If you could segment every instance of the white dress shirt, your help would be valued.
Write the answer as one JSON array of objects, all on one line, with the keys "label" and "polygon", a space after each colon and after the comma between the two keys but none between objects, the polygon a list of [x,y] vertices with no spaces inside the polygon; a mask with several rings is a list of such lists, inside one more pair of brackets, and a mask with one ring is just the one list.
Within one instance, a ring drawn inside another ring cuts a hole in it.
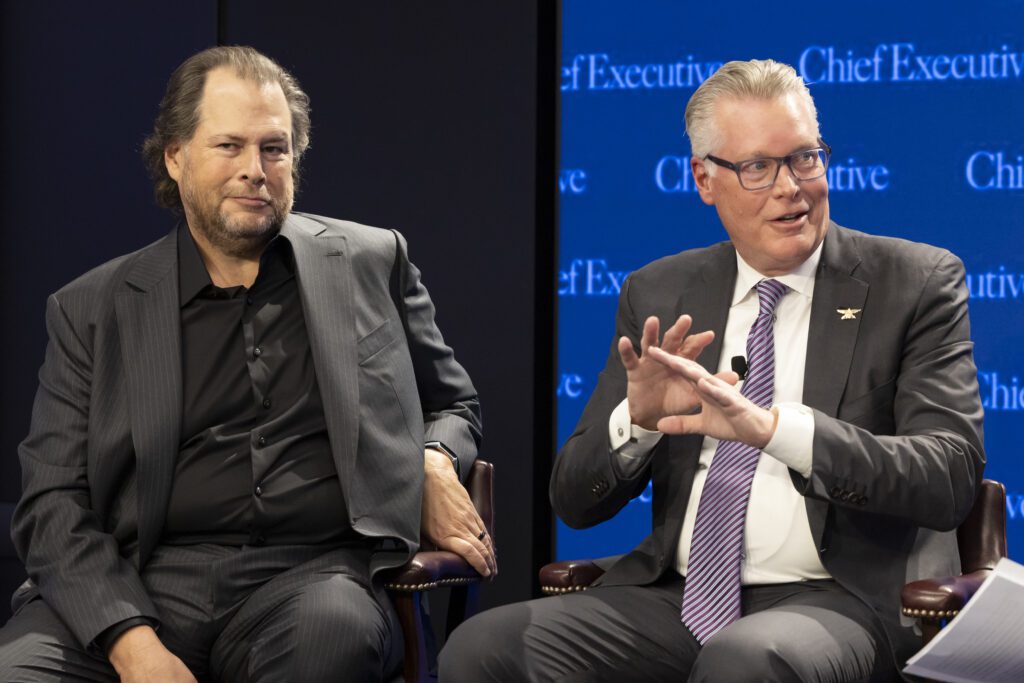
[{"label": "white dress shirt", "polygon": [[[806,477],[811,471],[814,425],[811,410],[801,404],[814,277],[822,249],[821,244],[811,257],[792,273],[774,278],[790,288],[776,306],[773,334],[775,343],[775,384],[774,405],[779,412],[775,434],[762,452],[753,481],[745,520],[744,553],[741,580],[744,585],[778,583],[831,577],[820,562],[811,534],[804,498],[794,487],[789,472],[790,468]],[[746,356],[746,338],[759,310],[759,300],[754,286],[765,277],[752,268],[737,254],[737,277],[723,340],[719,371],[730,370],[733,356]],[[622,460],[624,472],[639,466],[663,435],[630,423],[628,406],[625,400],[613,411],[609,424],[610,444]],[[676,570],[685,577],[694,525],[701,493],[718,441],[710,437],[704,438],[677,549]]]}]

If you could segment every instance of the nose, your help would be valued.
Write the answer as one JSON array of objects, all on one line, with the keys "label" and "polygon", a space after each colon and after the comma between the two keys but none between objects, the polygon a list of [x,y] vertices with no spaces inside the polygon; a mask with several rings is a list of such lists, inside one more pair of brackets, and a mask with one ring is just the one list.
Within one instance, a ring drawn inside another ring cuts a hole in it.
[{"label": "nose", "polygon": [[775,182],[772,188],[773,192],[779,196],[791,196],[796,194],[800,189],[800,183],[787,164],[782,164]]},{"label": "nose", "polygon": [[249,182],[258,187],[266,182],[266,178],[261,151],[258,146],[251,146],[246,148],[241,160],[241,179]]}]

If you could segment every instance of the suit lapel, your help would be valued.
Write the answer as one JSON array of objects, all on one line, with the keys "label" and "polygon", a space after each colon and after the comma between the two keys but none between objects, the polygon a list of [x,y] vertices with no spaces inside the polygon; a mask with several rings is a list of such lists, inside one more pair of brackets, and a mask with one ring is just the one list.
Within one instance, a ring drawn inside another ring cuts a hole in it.
[{"label": "suit lapel", "polygon": [[710,247],[708,257],[700,273],[703,291],[700,295],[695,296],[693,292],[687,293],[686,299],[680,298],[677,308],[677,316],[688,312],[694,319],[694,331],[698,332],[710,329],[715,332],[714,340],[704,350],[698,360],[708,372],[713,374],[718,372],[724,340],[725,328],[730,308],[737,275],[735,252],[730,243],[721,243]]},{"label": "suit lapel", "polygon": [[[737,275],[735,251],[730,243],[720,243],[709,248],[707,258],[700,270],[699,276],[688,281],[692,284],[682,292],[676,304],[675,316],[690,314],[694,321],[693,330],[698,332],[710,329],[715,332],[715,338],[704,350],[698,360],[704,368],[713,374],[718,372],[724,340],[725,329]],[[668,499],[674,501],[666,520],[668,531],[663,537],[663,560],[669,563],[680,534],[704,437],[697,435],[671,437],[667,439],[669,474],[662,482],[672,490]]]},{"label": "suit lapel", "polygon": [[[844,318],[839,309],[863,309],[869,289],[868,283],[853,276],[861,258],[855,246],[842,228],[832,222],[824,242],[823,251],[816,275],[811,310],[804,377],[803,404],[834,417],[845,389],[861,324],[861,315]],[[817,548],[821,547],[827,519],[829,503],[809,496],[805,498],[811,530]]]},{"label": "suit lapel", "polygon": [[804,381],[803,403],[830,416],[835,416],[846,385],[861,323],[862,315],[843,317],[839,309],[863,309],[868,292],[868,284],[852,275],[860,261],[859,253],[841,228],[833,223],[826,237],[815,280],[809,329]]},{"label": "suit lapel", "polygon": [[180,434],[182,395],[179,300],[177,266],[176,230],[141,254],[126,278],[127,288],[116,295],[115,305],[130,406],[132,438],[136,453],[138,504],[139,564],[143,566],[159,539],[163,527],[171,489]]},{"label": "suit lapel", "polygon": [[324,227],[314,221],[291,215],[281,230],[292,245],[296,263],[296,273],[313,360],[335,464],[344,494],[349,500],[348,487],[357,450],[359,394],[356,370],[358,363],[353,284],[350,255],[345,237],[340,235],[323,235]]}]

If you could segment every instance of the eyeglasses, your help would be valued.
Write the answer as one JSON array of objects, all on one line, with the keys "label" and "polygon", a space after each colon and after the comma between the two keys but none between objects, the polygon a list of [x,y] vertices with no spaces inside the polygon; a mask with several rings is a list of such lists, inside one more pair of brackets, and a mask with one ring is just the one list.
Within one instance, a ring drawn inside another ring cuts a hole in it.
[{"label": "eyeglasses", "polygon": [[737,175],[741,186],[750,191],[765,189],[774,185],[783,164],[787,166],[794,177],[799,181],[807,181],[817,179],[825,175],[831,154],[831,147],[818,137],[820,147],[801,151],[782,157],[762,157],[733,163],[708,154],[704,158],[720,166],[734,171]]}]

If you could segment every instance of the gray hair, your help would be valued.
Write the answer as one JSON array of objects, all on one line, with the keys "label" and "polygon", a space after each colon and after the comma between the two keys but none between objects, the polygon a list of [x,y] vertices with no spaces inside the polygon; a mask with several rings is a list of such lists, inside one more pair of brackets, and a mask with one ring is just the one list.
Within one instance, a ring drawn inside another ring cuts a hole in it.
[{"label": "gray hair", "polygon": [[168,82],[165,94],[160,103],[152,134],[144,141],[142,152],[143,158],[153,182],[157,205],[180,212],[182,204],[177,184],[168,174],[164,159],[164,151],[171,144],[191,139],[199,123],[199,110],[208,72],[220,67],[229,67],[241,78],[261,84],[276,83],[281,87],[290,110],[292,126],[293,178],[297,190],[300,177],[300,161],[310,142],[309,98],[302,90],[297,80],[274,60],[248,46],[222,46],[207,49],[190,57],[175,70]]},{"label": "gray hair", "polygon": [[702,159],[722,143],[721,134],[715,123],[715,106],[719,99],[724,98],[771,100],[793,93],[805,99],[817,124],[817,111],[807,85],[791,66],[772,60],[751,60],[747,61],[731,61],[725,64],[699,86],[691,97],[685,111],[686,132],[691,141],[691,151],[693,158]]}]

